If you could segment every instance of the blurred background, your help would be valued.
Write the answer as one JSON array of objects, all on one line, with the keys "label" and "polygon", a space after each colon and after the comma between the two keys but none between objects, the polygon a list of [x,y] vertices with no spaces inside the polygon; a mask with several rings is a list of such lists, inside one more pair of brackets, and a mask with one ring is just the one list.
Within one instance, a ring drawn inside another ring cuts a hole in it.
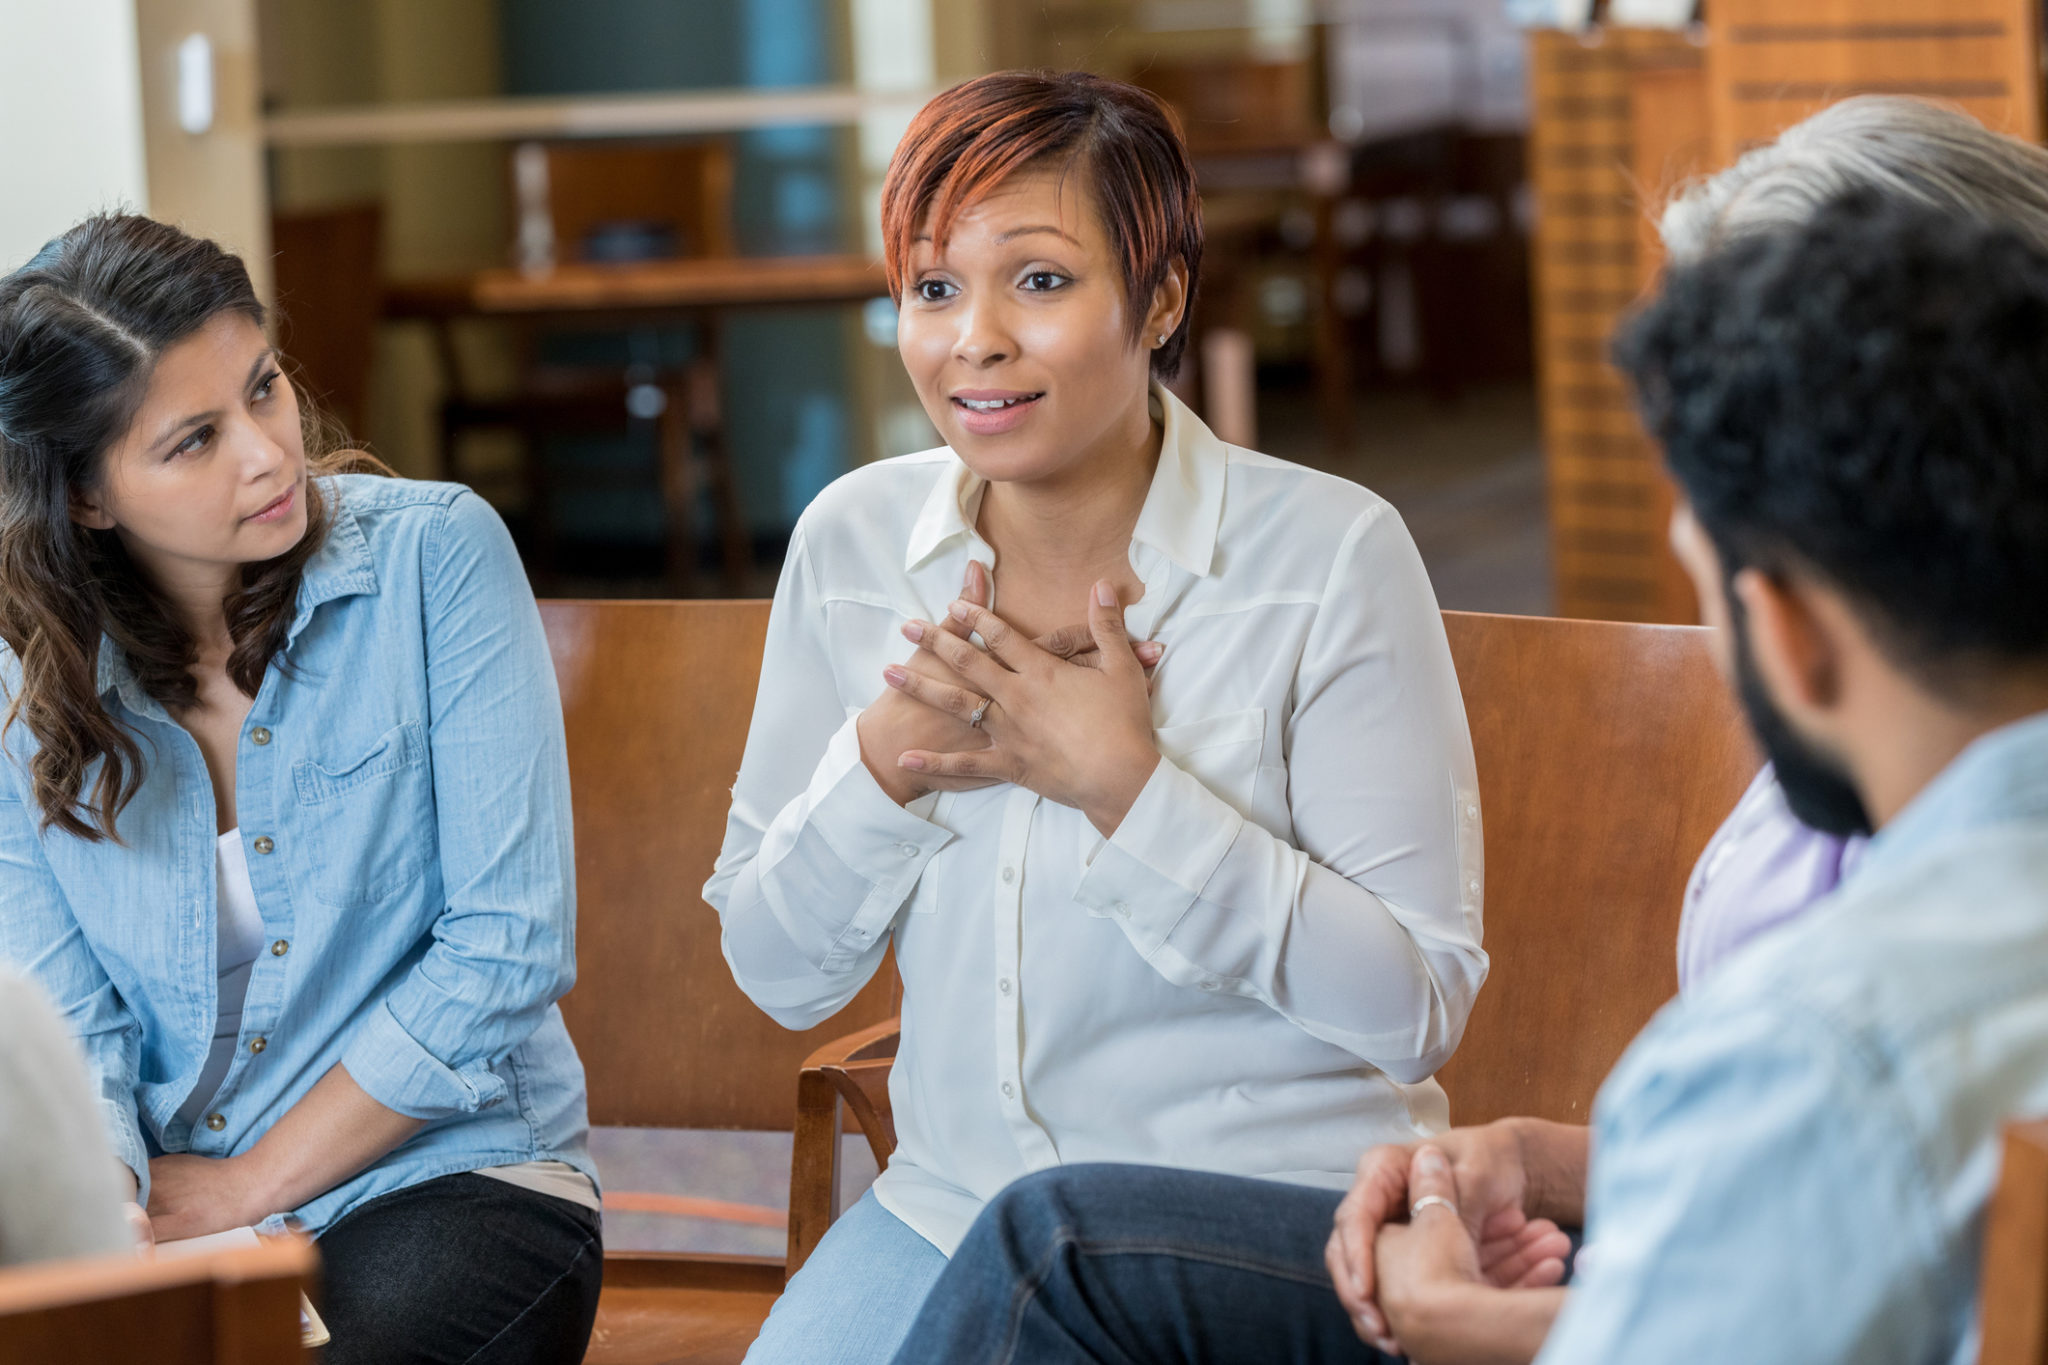
[{"label": "blurred background", "polygon": [[1668,494],[1603,353],[1607,333],[1659,264],[1649,217],[1668,188],[1840,95],[1871,88],[1953,99],[1995,125],[2033,133],[2040,117],[2039,0],[1720,0],[1444,0],[163,0],[7,0],[0,14],[0,163],[16,194],[0,205],[0,266],[12,266],[89,208],[127,205],[186,225],[246,254],[304,381],[348,432],[404,474],[471,483],[506,515],[542,595],[754,596],[770,592],[793,521],[821,487],[854,465],[936,443],[893,352],[894,314],[876,261],[878,189],[898,135],[925,98],[957,80],[1012,66],[1086,68],[1146,85],[1176,108],[1199,166],[1210,244],[1183,393],[1223,436],[1367,483],[1402,511],[1447,608],[1684,621],[1693,607],[1661,544]]},{"label": "blurred background", "polygon": [[[1687,622],[1694,604],[1663,543],[1670,494],[1605,351],[1610,330],[1660,267],[1652,218],[1665,193],[1838,97],[1877,89],[1949,100],[2004,130],[2041,136],[2041,0],[1345,0],[1342,0],[0,0],[0,270],[93,209],[127,207],[179,223],[245,254],[305,384],[347,431],[405,475],[470,482],[504,513],[541,595],[744,596],[770,593],[794,519],[821,487],[853,466],[936,443],[894,354],[894,314],[877,261],[879,185],[900,132],[929,95],[968,76],[1019,66],[1086,68],[1146,85],[1177,109],[1201,176],[1209,244],[1184,394],[1224,437],[1361,481],[1392,501],[1413,530],[1445,608]],[[778,1250],[786,1135],[600,1133],[614,1242]]]}]

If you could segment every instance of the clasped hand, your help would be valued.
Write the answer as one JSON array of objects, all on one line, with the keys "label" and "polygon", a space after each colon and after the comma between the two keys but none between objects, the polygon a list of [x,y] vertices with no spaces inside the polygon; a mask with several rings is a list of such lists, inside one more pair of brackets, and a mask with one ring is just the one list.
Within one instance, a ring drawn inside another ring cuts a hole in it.
[{"label": "clasped hand", "polygon": [[[1128,640],[1115,588],[1106,581],[1095,585],[1087,623],[1095,657],[1085,663],[1063,657],[1025,636],[979,603],[964,598],[952,603],[946,623],[909,622],[903,633],[944,670],[894,665],[883,673],[890,688],[965,727],[979,716],[980,745],[908,747],[896,757],[897,766],[928,791],[961,784],[1013,783],[1083,812],[1105,837],[1114,832],[1159,762],[1151,720],[1146,658],[1157,659],[1156,648],[1143,653]],[[978,632],[987,652],[964,637]]]},{"label": "clasped hand", "polygon": [[1337,1210],[1325,1260],[1340,1300],[1364,1341],[1387,1353],[1434,1361],[1456,1355],[1441,1348],[1433,1329],[1455,1312],[1458,1291],[1474,1286],[1508,1289],[1548,1288],[1563,1281],[1571,1241],[1551,1220],[1526,1216],[1527,1177],[1513,1132],[1502,1124],[1451,1130],[1426,1143],[1380,1146],[1363,1154],[1352,1187]]}]

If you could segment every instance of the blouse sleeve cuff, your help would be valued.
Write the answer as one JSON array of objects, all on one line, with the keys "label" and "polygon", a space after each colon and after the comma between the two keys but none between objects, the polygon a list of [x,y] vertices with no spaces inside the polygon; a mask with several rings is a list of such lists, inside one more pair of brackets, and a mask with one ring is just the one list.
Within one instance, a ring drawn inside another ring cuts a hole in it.
[{"label": "blouse sleeve cuff", "polygon": [[823,969],[848,964],[870,948],[914,889],[927,864],[952,838],[950,832],[899,805],[884,792],[861,758],[856,716],[849,717],[832,739],[810,785],[809,823],[840,863],[868,884],[869,889],[839,933]]},{"label": "blouse sleeve cuff", "polygon": [[1156,953],[1213,876],[1244,824],[1244,816],[1164,755],[1113,835],[1094,853],[1074,898],[1092,912],[1117,918],[1132,941],[1147,958]]}]

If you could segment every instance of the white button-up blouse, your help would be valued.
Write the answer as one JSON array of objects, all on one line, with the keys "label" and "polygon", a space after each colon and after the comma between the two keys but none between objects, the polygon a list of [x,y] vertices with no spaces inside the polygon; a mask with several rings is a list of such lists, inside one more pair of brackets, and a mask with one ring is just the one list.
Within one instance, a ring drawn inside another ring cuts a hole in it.
[{"label": "white button-up blouse", "polygon": [[720,858],[704,894],[722,915],[724,952],[742,989],[787,1027],[810,1028],[842,1007],[876,971],[892,938],[903,983],[902,1042],[890,1083],[899,1147],[875,1191],[885,1207],[949,1254],[984,1203],[1015,1177],[1056,1163],[1106,1160],[1178,1166],[1342,1187],[1365,1145],[1433,1133],[1447,1123],[1447,1100],[1431,1077],[1455,1049],[1487,965],[1481,945],[1482,848],[1474,760],[1457,680],[1430,584],[1404,525],[1389,504],[1355,484],[1220,442],[1181,402],[1155,387],[1163,451],[1129,551],[1145,594],[1125,612],[1131,634],[1165,644],[1152,704],[1161,762],[1113,837],[1104,840],[1081,813],[1010,785],[892,803],[861,762],[854,719],[882,690],[881,669],[911,652],[897,628],[908,619],[942,620],[972,557],[1002,572],[974,525],[983,485],[946,447],[862,467],[825,490],[798,523],[773,605],[757,701]]}]

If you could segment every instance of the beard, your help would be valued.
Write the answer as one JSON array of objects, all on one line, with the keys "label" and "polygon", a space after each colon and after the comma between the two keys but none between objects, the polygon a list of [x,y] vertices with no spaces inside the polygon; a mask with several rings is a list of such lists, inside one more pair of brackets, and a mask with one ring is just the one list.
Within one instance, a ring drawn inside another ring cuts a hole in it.
[{"label": "beard", "polygon": [[1756,740],[1774,767],[1777,780],[1793,815],[1811,828],[1836,837],[1869,836],[1874,829],[1867,808],[1846,769],[1838,759],[1797,732],[1771,698],[1756,667],[1748,642],[1745,614],[1732,591],[1727,595],[1732,608],[1733,659],[1738,697]]}]

